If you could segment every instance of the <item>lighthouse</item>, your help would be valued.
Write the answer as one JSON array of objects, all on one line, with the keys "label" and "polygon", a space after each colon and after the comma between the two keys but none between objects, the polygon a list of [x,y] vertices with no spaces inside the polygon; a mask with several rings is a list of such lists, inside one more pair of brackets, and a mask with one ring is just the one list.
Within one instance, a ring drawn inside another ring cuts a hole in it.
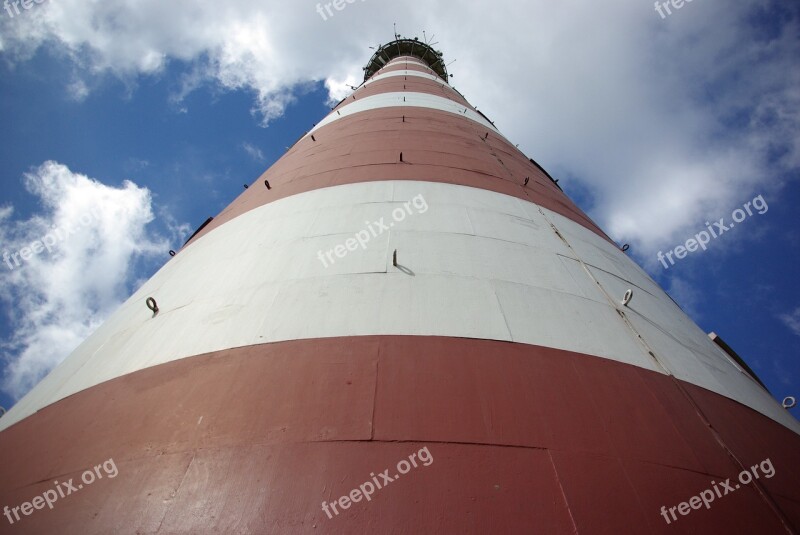
[{"label": "lighthouse", "polygon": [[565,195],[557,181],[451,85],[442,53],[426,42],[400,37],[376,50],[364,69],[364,82],[336,106],[224,210],[211,219],[82,344],[0,419],[0,533],[790,533],[800,531],[800,425],[770,394],[737,354],[705,333],[608,235]]}]

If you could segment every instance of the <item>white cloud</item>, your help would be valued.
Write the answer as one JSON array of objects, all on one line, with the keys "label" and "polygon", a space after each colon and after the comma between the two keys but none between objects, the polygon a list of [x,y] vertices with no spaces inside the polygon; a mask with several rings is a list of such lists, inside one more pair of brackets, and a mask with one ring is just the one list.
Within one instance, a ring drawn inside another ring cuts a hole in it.
[{"label": "white cloud", "polygon": [[242,147],[247,154],[257,162],[261,162],[265,161],[265,157],[262,150],[247,142],[244,142]]},{"label": "white cloud", "polygon": [[792,312],[788,314],[783,314],[778,317],[795,335],[800,336],[800,306]]},{"label": "white cloud", "polygon": [[84,81],[79,79],[77,79],[70,83],[67,87],[67,93],[69,98],[77,102],[81,102],[85,100],[89,94],[89,89]]},{"label": "white cloud", "polygon": [[363,75],[358,80],[352,73],[345,76],[344,80],[338,80],[334,77],[328,77],[325,81],[325,86],[329,93],[329,98],[327,104],[332,107],[352,93],[354,88],[359,86],[363,81]]},{"label": "white cloud", "polygon": [[[456,86],[499,125],[502,131],[558,177],[577,177],[596,201],[590,213],[613,237],[632,244],[645,261],[655,263],[654,251],[670,246],[700,224],[760,193],[769,195],[782,186],[768,179],[800,164],[800,70],[794,68],[800,49],[795,38],[799,25],[785,13],[780,31],[748,24],[749,16],[780,6],[780,2],[694,3],[663,20],[650,5],[614,0],[590,7],[580,0],[520,2],[499,0],[489,10],[484,3],[431,1],[423,11],[407,0],[393,3],[391,11],[378,2],[359,2],[323,22],[312,4],[273,1],[149,0],[58,0],[0,24],[6,57],[27,58],[41,45],[72,60],[86,74],[110,73],[126,79],[157,73],[176,60],[187,66],[186,75],[173,100],[180,104],[188,93],[208,83],[220,90],[246,89],[254,94],[254,111],[264,124],[283,114],[305,83],[324,80],[332,102],[339,100],[362,79],[362,68],[376,45],[391,39],[392,22],[408,32],[427,29],[436,33],[437,48],[458,62],[451,68]],[[491,43],[474,37],[492,32]]]},{"label": "white cloud", "polygon": [[163,256],[169,248],[169,242],[149,233],[145,227],[153,220],[150,192],[127,181],[118,189],[73,172],[57,162],[47,162],[24,176],[25,188],[38,199],[44,210],[25,219],[12,220],[13,211],[7,207],[0,211],[0,240],[3,244],[3,262],[0,266],[0,299],[13,329],[11,339],[0,346],[7,367],[2,388],[16,398],[24,394],[98,326],[129,295],[132,262],[155,255]]}]

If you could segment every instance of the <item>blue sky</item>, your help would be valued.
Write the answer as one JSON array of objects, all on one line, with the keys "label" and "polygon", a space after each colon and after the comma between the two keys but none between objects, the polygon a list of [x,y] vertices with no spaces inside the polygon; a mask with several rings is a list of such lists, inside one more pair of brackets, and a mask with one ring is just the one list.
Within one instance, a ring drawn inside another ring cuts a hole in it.
[{"label": "blue sky", "polygon": [[[66,241],[12,271],[0,265],[0,334],[3,375],[0,405],[7,407],[96,327],[208,217],[218,213],[330,109],[359,78],[375,44],[390,40],[393,21],[407,35],[418,29],[435,30],[438,46],[450,62],[454,85],[494,121],[503,133],[557,177],[565,191],[618,242],[632,244],[631,255],[663,286],[706,332],[716,331],[748,362],[777,398],[800,394],[800,289],[796,277],[800,246],[797,209],[800,199],[800,88],[798,9],[781,3],[743,2],[734,6],[708,1],[694,2],[662,20],[649,3],[610,2],[601,9],[578,2],[534,2],[523,8],[502,0],[490,14],[471,3],[432,2],[427,14],[416,13],[409,2],[392,3],[394,15],[378,0],[354,3],[325,21],[315,12],[315,2],[281,3],[238,0],[227,4],[109,0],[100,6],[69,0],[57,0],[11,18],[0,12],[0,161],[4,162],[0,198],[0,251],[14,251],[95,204],[123,208],[105,210]],[[673,248],[758,195],[765,199],[770,210],[750,218],[665,271],[655,254]],[[487,48],[473,38],[487,27],[505,28]]]}]

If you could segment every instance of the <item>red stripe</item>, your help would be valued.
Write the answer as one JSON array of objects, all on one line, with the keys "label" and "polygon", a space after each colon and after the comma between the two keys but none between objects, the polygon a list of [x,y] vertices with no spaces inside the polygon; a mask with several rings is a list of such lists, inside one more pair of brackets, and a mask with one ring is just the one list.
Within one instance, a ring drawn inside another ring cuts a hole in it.
[{"label": "red stripe", "polygon": [[[489,190],[526,200],[565,216],[611,242],[604,232],[592,221],[535,166],[517,149],[503,138],[474,121],[451,113],[429,109],[408,107],[376,109],[347,116],[320,128],[311,136],[302,139],[235,200],[205,228],[192,241],[230,220],[250,210],[285,197],[331,186],[387,180],[420,180],[461,185]],[[524,185],[525,177],[531,177],[528,186]],[[269,182],[271,189],[265,187],[264,180]],[[400,163],[400,151],[405,157]]]},{"label": "red stripe", "polygon": [[398,76],[371,82],[367,85],[361,87],[354,93],[355,99],[351,96],[344,100],[341,105],[336,108],[341,110],[346,105],[351,104],[356,100],[379,94],[394,92],[425,93],[445,98],[457,102],[461,105],[473,110],[471,105],[456,91],[449,86],[437,82],[432,80],[411,75],[407,77]]},{"label": "red stripe", "polygon": [[[82,471],[113,457],[120,475],[101,480],[56,503],[53,510],[35,511],[12,528],[22,533],[205,532],[284,532],[317,529],[339,533],[395,532],[436,533],[496,532],[589,533],[671,532],[724,533],[778,533],[782,518],[800,530],[800,459],[800,437],[777,423],[729,399],[660,374],[605,359],[529,345],[453,338],[388,336],[305,340],[241,348],[175,361],[112,380],[55,403],[0,433],[0,502],[14,507],[53,487],[53,480],[77,479]],[[775,477],[760,479],[766,498],[748,486],[668,525],[659,513],[661,506],[674,506],[740,471],[698,414],[698,408],[734,455],[749,467],[770,457]],[[434,462],[417,468],[330,521],[322,511],[321,501],[334,501],[388,467],[392,476],[397,462],[427,446]]]}]

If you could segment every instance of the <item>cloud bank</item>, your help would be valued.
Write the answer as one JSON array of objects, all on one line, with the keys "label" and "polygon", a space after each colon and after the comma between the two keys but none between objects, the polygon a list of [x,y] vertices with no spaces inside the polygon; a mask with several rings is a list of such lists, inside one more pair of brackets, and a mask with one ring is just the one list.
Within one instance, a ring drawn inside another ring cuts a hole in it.
[{"label": "cloud bank", "polygon": [[[454,84],[511,138],[566,183],[577,182],[591,199],[590,212],[613,237],[634,244],[647,255],[679,238],[690,228],[730,209],[752,193],[769,194],[781,188],[780,178],[800,165],[800,70],[793,67],[800,52],[797,9],[780,2],[745,1],[734,4],[696,2],[664,19],[650,5],[618,0],[590,6],[575,0],[561,2],[498,0],[488,10],[483,3],[432,1],[421,11],[414,2],[358,2],[323,21],[313,3],[242,0],[219,2],[207,0],[106,0],[102,2],[58,0],[3,21],[0,46],[10,61],[21,61],[43,47],[73,63],[84,78],[109,75],[135,81],[138,77],[157,75],[174,62],[185,67],[184,82],[175,95],[176,102],[206,83],[225,90],[252,91],[256,119],[265,124],[283,114],[305,84],[324,81],[334,102],[362,79],[362,68],[375,45],[390,40],[393,21],[410,35],[435,32],[437,44],[454,63]],[[74,79],[65,88],[74,98],[85,99],[91,85]]]},{"label": "cloud bank", "polygon": [[0,241],[3,245],[3,262],[0,266],[0,297],[12,323],[13,337],[0,345],[0,352],[7,365],[2,389],[18,399],[65,357],[129,296],[133,265],[136,261],[155,256],[163,257],[170,246],[166,239],[154,236],[145,228],[153,219],[150,192],[127,181],[120,188],[113,188],[77,173],[56,162],[47,162],[25,175],[24,183],[28,192],[38,198],[43,210],[27,218],[15,218],[12,207],[0,208]]}]

